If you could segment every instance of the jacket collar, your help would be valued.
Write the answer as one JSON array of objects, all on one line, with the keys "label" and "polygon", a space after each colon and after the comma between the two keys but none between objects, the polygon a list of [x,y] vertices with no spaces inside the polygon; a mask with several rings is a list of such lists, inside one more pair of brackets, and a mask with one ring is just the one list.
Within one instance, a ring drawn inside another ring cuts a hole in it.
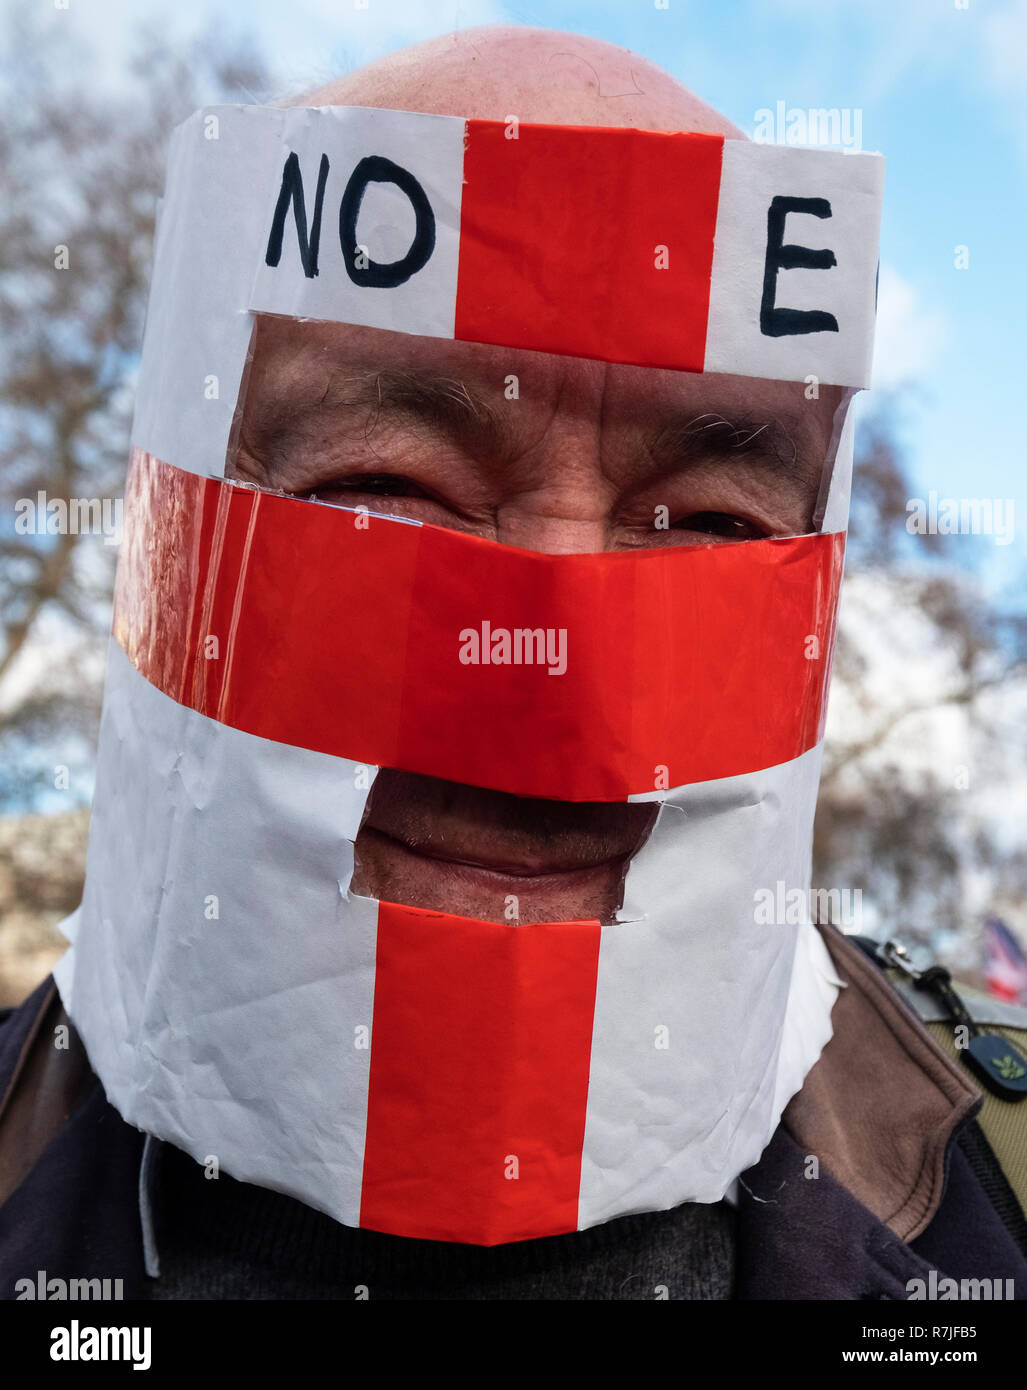
[{"label": "jacket collar", "polygon": [[832,1010],[833,1036],[783,1115],[783,1125],[792,1139],[902,1241],[911,1241],[923,1232],[938,1210],[944,1192],[947,1150],[954,1135],[980,1108],[982,1094],[959,1064],[946,1056],[881,972],[864,954],[833,927],[822,927],[821,931],[845,987]]},{"label": "jacket collar", "polygon": [[927,1280],[931,1267],[822,1167],[818,1178],[807,1178],[809,1152],[798,1145],[782,1124],[758,1164],[740,1177],[737,1231],[735,1299],[743,1300],[807,1300],[908,1299],[908,1281],[918,1277]]},{"label": "jacket collar", "polygon": [[782,1122],[759,1162],[739,1179],[737,1298],[849,1299],[872,1298],[906,1299],[908,1280],[927,1277],[932,1267],[909,1246],[936,1216],[944,1194],[949,1146],[981,1106],[980,1092],[954,1062],[947,1058],[877,968],[833,927],[820,928],[844,987],[833,1010],[834,1035],[785,1111]]}]

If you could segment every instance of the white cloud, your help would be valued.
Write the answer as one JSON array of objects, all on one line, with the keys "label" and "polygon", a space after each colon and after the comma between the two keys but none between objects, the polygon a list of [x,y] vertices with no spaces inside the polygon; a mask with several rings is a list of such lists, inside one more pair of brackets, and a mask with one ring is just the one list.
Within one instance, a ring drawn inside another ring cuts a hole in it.
[{"label": "white cloud", "polygon": [[[462,29],[489,24],[514,22],[500,0],[367,0],[367,8],[358,8],[354,0],[297,0],[285,10],[277,2],[272,6],[262,3],[254,13],[256,33],[269,55],[277,55],[276,66],[287,71],[288,79],[310,88],[407,46]],[[296,43],[296,35],[308,32],[316,39],[314,45]]]},{"label": "white cloud", "polygon": [[[1021,846],[1027,806],[1027,769],[1023,758],[1027,679],[1016,675],[980,694],[973,709],[958,701],[946,703],[946,697],[961,690],[966,680],[956,648],[939,643],[937,627],[911,598],[902,581],[880,573],[848,574],[842,588],[840,626],[866,665],[857,679],[846,680],[837,672],[832,680],[826,732],[828,765],[887,726],[890,718],[905,710],[921,710],[896,722],[875,746],[843,770],[843,785],[849,795],[865,795],[864,772],[888,767],[908,788],[932,786],[937,794],[952,797],[957,769],[969,778],[966,790],[948,804],[965,852],[960,873],[978,874],[973,845],[978,832],[1005,854]],[[969,915],[984,903],[972,904],[976,892],[995,893],[994,875],[986,868],[976,888],[969,878],[963,885]]]},{"label": "white cloud", "polygon": [[1027,0],[1013,0],[1006,8],[988,15],[983,28],[983,42],[986,82],[992,93],[997,96],[1012,117],[1011,125],[1018,132],[1022,149],[1027,153],[1027,41]]},{"label": "white cloud", "polygon": [[64,29],[70,30],[79,53],[81,69],[93,84],[116,92],[126,87],[130,60],[141,23],[159,32],[169,45],[184,47],[190,39],[204,34],[219,43],[250,39],[270,64],[276,94],[312,88],[401,47],[472,26],[514,22],[500,0],[367,0],[367,9],[358,8],[355,0],[250,0],[249,5],[225,5],[222,0],[152,0],[143,8],[137,0],[74,0],[68,10],[45,14],[40,41]]},{"label": "white cloud", "polygon": [[876,389],[894,389],[926,374],[944,347],[948,334],[946,317],[939,308],[925,304],[917,288],[891,268],[883,265],[880,272],[873,372],[873,384]]},{"label": "white cloud", "polygon": [[992,77],[996,85],[1005,91],[1023,99],[1027,82],[1027,0],[1014,0],[1003,9],[989,14],[984,23],[984,47]]}]

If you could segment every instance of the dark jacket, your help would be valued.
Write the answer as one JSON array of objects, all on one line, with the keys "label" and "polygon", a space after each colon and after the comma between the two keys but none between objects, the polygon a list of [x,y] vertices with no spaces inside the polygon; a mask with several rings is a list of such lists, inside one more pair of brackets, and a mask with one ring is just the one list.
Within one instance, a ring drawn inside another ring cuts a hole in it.
[{"label": "dark jacket", "polygon": [[[836,968],[847,986],[834,1008],[835,1033],[758,1163],[740,1178],[735,1229],[734,1296],[739,1299],[907,1299],[915,1279],[1012,1279],[1016,1297],[1027,1297],[1027,1223],[976,1122],[981,1096],[963,1068],[946,1056],[877,969],[833,929],[823,929]],[[0,1027],[0,1298],[14,1299],[16,1282],[43,1269],[48,1277],[122,1279],[124,1298],[152,1297],[155,1282],[145,1273],[139,1196],[144,1137],[109,1105],[72,1028],[66,1050],[53,1047],[54,1029],[67,1021],[49,978]],[[673,1212],[623,1218],[591,1231],[484,1251],[356,1232],[366,1259],[387,1248],[392,1269],[402,1267],[405,1255],[431,1245],[465,1273],[461,1288],[485,1287],[494,1271],[511,1269],[529,1245],[552,1255],[554,1285],[570,1248],[598,1251],[660,1231]],[[566,1276],[559,1297],[575,1297],[572,1275]],[[293,1200],[268,1194],[283,1205]]]}]

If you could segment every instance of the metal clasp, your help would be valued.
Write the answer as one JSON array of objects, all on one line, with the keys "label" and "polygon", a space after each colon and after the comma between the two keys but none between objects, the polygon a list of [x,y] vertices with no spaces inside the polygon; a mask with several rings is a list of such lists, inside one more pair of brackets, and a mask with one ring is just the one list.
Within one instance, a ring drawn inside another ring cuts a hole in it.
[{"label": "metal clasp", "polygon": [[915,982],[921,978],[924,972],[919,970],[914,967],[904,946],[900,943],[893,940],[889,940],[879,946],[879,955],[888,965],[901,971]]}]

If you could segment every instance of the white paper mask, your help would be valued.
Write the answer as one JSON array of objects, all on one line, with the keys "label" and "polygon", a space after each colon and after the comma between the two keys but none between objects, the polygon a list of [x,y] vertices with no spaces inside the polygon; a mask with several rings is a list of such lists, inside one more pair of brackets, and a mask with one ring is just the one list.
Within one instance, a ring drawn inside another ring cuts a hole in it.
[{"label": "white paper mask", "polygon": [[[521,125],[514,140],[502,124],[354,108],[234,108],[199,112],[174,135],[143,356],[85,891],[56,980],[110,1100],[127,1120],[240,1178],[291,1193],[343,1222],[401,1235],[488,1244],[577,1230],[625,1213],[716,1200],[760,1153],[828,1038],[836,986],[825,948],[809,922],[762,922],[754,908],[760,889],[806,888],[851,465],[850,388],[837,411],[815,534],[777,540],[596,555],[538,555],[440,529],[257,491],[222,479],[256,311],[657,366],[858,388],[869,378],[882,160],[694,136]],[[374,901],[350,893],[354,842],[379,767],[562,801],[658,802],[656,826],[628,869],[618,921],[517,925]],[[536,228],[573,173],[575,226],[591,230],[568,251],[558,219]]]}]

